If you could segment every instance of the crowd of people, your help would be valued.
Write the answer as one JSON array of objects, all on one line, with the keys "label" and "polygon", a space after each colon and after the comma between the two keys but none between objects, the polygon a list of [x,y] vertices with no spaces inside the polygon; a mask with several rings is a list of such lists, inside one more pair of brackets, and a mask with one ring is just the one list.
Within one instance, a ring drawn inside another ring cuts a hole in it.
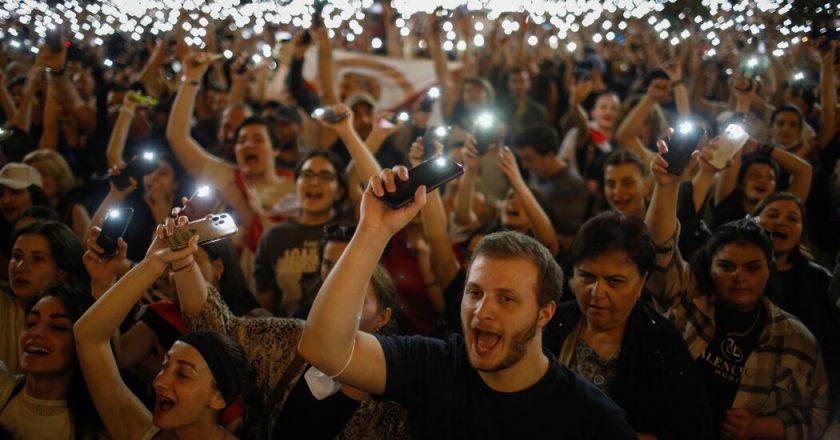
[{"label": "crowd of people", "polygon": [[[689,33],[677,45],[661,38],[650,22],[628,18],[618,39],[591,38],[608,16],[574,34],[577,44],[553,49],[551,30],[518,12],[502,17],[519,25],[513,33],[479,12],[398,17],[386,1],[354,40],[316,20],[308,30],[268,24],[260,35],[226,21],[182,11],[172,35],[136,39],[118,32],[98,43],[66,31],[57,45],[0,48],[0,254],[9,267],[0,278],[0,439],[461,438],[827,439],[840,437],[840,114],[838,104],[840,37],[833,21],[791,45],[774,17],[755,17],[767,25],[761,36],[726,28],[709,37],[691,17],[674,24]],[[402,105],[385,108],[376,78],[338,71],[336,49],[402,59],[429,59],[437,78],[432,89],[417,89]],[[441,157],[457,162],[463,173],[436,188],[418,187],[410,202],[396,209],[381,200],[412,177],[411,168]],[[238,233],[218,241],[201,240],[205,229],[187,239],[181,233],[223,211],[236,221]],[[5,34],[38,41],[33,17],[12,15],[3,22]],[[125,207],[134,214],[108,250],[108,219]],[[189,26],[207,29],[202,45],[188,44]],[[252,55],[265,44],[280,51],[256,64]],[[488,23],[487,38],[475,45],[476,20]],[[305,57],[315,57],[315,78],[304,75]],[[446,34],[455,32],[467,45],[455,49]],[[279,83],[283,92],[269,98],[268,85]],[[399,32],[396,21],[408,22],[412,32]]]}]

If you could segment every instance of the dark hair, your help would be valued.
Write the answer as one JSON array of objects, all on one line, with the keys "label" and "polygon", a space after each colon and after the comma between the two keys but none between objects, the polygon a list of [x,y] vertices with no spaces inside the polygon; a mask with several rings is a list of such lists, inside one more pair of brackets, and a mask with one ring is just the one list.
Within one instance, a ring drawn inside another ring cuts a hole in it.
[{"label": "dark hair", "polygon": [[516,74],[523,73],[530,75],[530,72],[526,69],[522,67],[518,66],[516,66],[509,69],[508,69],[507,73],[508,77],[512,76]]},{"label": "dark hair", "polygon": [[769,195],[759,202],[753,211],[753,216],[759,217],[763,211],[770,203],[781,200],[794,202],[800,210],[802,226],[802,234],[799,242],[795,248],[791,251],[791,255],[795,257],[802,256],[813,261],[813,256],[804,244],[808,232],[807,228],[808,222],[807,223],[806,207],[800,198],[792,193],[787,191],[779,191]]},{"label": "dark hair", "polygon": [[726,246],[733,244],[740,246],[746,246],[751,245],[759,248],[764,255],[771,271],[775,268],[772,238],[769,232],[752,219],[745,218],[725,223],[716,229],[709,240],[695,253],[691,263],[691,267],[701,292],[708,294],[714,293],[715,287],[711,274],[712,261],[716,253]]},{"label": "dark hair", "polygon": [[799,128],[802,129],[803,127],[803,122],[804,118],[802,113],[800,109],[794,105],[788,104],[783,104],[774,110],[771,115],[770,122],[770,126],[774,125],[775,120],[780,113],[788,112],[796,114],[798,118],[799,124]]},{"label": "dark hair", "polygon": [[387,270],[383,266],[378,264],[372,274],[370,282],[372,286],[379,306],[377,312],[382,312],[389,307],[392,311],[392,317],[383,327],[379,329],[379,333],[386,335],[395,333],[396,329],[396,321],[393,314],[396,313],[399,307],[396,301],[396,290],[391,277]]},{"label": "dark hair", "polygon": [[535,150],[537,154],[543,157],[551,153],[558,154],[561,143],[558,132],[552,127],[546,124],[537,124],[529,127],[524,130],[515,137],[513,144],[518,148],[529,147]]},{"label": "dark hair", "polygon": [[649,72],[644,76],[641,84],[642,88],[640,92],[644,93],[653,81],[657,79],[661,79],[670,80],[670,78],[666,72],[662,69],[658,68],[653,70]]},{"label": "dark hair", "polygon": [[339,205],[345,200],[348,195],[348,182],[343,163],[341,158],[332,151],[324,149],[315,149],[307,152],[299,159],[294,169],[295,180],[299,178],[302,172],[303,167],[307,161],[315,157],[321,157],[329,161],[335,170],[338,184],[342,191],[342,196],[333,204]]},{"label": "dark hair", "polygon": [[219,281],[219,293],[224,301],[235,315],[240,316],[259,306],[252,292],[248,289],[247,280],[240,265],[234,248],[230,240],[222,240],[203,244],[201,247],[212,261],[221,259],[224,269]]},{"label": "dark hair", "polygon": [[777,187],[779,185],[780,171],[779,166],[773,160],[766,156],[761,154],[751,154],[743,158],[741,164],[737,178],[737,184],[742,184],[748,170],[750,166],[757,164],[763,164],[768,166],[774,171],[774,179]]},{"label": "dark hair", "polygon": [[49,244],[52,257],[55,261],[58,268],[64,271],[67,277],[65,281],[78,283],[84,286],[89,285],[90,281],[89,275],[83,263],[84,247],[73,231],[65,224],[53,221],[32,223],[14,231],[12,238],[12,245],[21,235],[32,234],[39,235],[45,238]]},{"label": "dark hair", "polygon": [[258,115],[252,115],[245,118],[235,130],[234,135],[234,139],[238,141],[240,132],[243,128],[248,126],[257,125],[265,127],[270,142],[273,150],[280,147],[280,141],[269,120]]},{"label": "dark hair", "polygon": [[[96,433],[102,429],[102,423],[96,410],[77,359],[73,363],[77,370],[72,376],[68,389],[67,405],[70,416],[70,421],[75,439],[96,438]],[[31,312],[35,305],[44,298],[53,297],[61,300],[65,312],[74,323],[79,319],[95,301],[88,290],[83,286],[72,283],[54,283],[49,286],[40,294],[30,299],[25,306],[25,314]]]},{"label": "dark hair", "polygon": [[54,209],[46,206],[42,206],[33,206],[23,211],[17,220],[27,217],[31,217],[39,221],[52,221],[59,222],[60,218]]},{"label": "dark hair", "polygon": [[[208,365],[213,376],[213,387],[222,392],[227,407],[236,401],[235,397],[248,388],[250,374],[246,355],[242,346],[235,340],[229,336],[216,331],[208,330],[198,330],[182,336],[178,340],[191,346],[197,350]],[[215,377],[220,371],[225,377]],[[214,369],[214,364],[223,367]],[[225,396],[229,392],[233,396]],[[217,359],[221,362],[213,362]]]},{"label": "dark hair", "polygon": [[356,229],[356,224],[348,222],[333,222],[323,226],[323,232],[319,244],[319,261],[323,261],[325,248],[328,242],[349,242],[354,234]]},{"label": "dark hair", "polygon": [[541,309],[552,301],[556,303],[563,287],[564,277],[563,270],[557,263],[547,248],[533,238],[517,232],[509,231],[503,231],[487,235],[480,240],[473,254],[473,262],[481,256],[498,259],[525,259],[534,264],[538,270],[538,281],[536,294],[538,305]]},{"label": "dark hair", "polygon": [[587,100],[584,104],[589,103],[589,104],[585,109],[589,114],[594,109],[598,101],[603,97],[608,96],[612,96],[616,98],[620,105],[621,101],[620,95],[614,91],[610,90],[599,92],[592,92],[592,98]]},{"label": "dark hair", "polygon": [[609,154],[604,161],[604,173],[606,170],[607,166],[617,166],[626,164],[635,165],[639,170],[643,177],[648,177],[648,169],[638,154],[630,150],[622,148],[615,151]]},{"label": "dark hair", "polygon": [[649,229],[642,219],[636,216],[628,216],[615,211],[605,211],[592,218],[582,225],[570,249],[568,258],[572,267],[587,259],[597,257],[612,251],[619,251],[625,253],[629,260],[636,265],[639,274],[643,275],[652,271],[655,263],[655,246]]}]

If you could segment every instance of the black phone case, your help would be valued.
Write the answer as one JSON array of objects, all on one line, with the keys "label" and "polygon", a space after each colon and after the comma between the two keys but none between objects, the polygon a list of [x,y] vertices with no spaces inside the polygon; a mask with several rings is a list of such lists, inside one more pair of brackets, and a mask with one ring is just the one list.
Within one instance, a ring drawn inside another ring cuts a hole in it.
[{"label": "black phone case", "polygon": [[405,181],[395,178],[396,191],[385,194],[381,199],[391,208],[396,209],[401,208],[413,200],[415,192],[421,185],[425,185],[428,193],[449,181],[463,174],[463,166],[446,157],[438,155],[424,162],[409,170],[409,179]]},{"label": "black phone case", "polygon": [[492,129],[476,129],[475,132],[476,145],[476,149],[479,155],[483,155],[486,154],[490,144],[494,141],[494,134]]},{"label": "black phone case", "polygon": [[429,126],[423,136],[424,145],[423,160],[427,160],[436,155],[436,151],[435,149],[434,142],[437,141],[445,145],[446,137],[439,137],[435,134],[435,130],[439,127],[437,126]]},{"label": "black phone case", "polygon": [[129,177],[134,177],[138,184],[141,184],[142,177],[154,170],[157,166],[157,161],[151,161],[137,157],[136,157],[129,162],[124,170],[119,175],[111,176],[111,181],[113,181],[116,187],[121,190],[127,188],[130,184]]},{"label": "black phone case", "polygon": [[115,219],[109,215],[105,220],[102,226],[101,231],[96,243],[104,250],[101,256],[107,257],[116,255],[118,251],[117,243],[118,239],[124,235],[133,216],[133,208],[114,208],[120,212],[120,216]]},{"label": "black phone case", "polygon": [[689,162],[693,153],[706,132],[702,127],[695,127],[693,131],[686,135],[673,134],[668,144],[668,152],[662,156],[668,164],[667,171],[672,174],[680,176]]}]

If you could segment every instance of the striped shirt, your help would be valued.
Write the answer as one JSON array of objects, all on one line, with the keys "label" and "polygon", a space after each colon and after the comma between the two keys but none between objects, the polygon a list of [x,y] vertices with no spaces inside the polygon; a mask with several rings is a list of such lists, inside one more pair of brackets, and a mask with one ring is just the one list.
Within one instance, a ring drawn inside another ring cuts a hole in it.
[{"label": "striped shirt", "polygon": [[[785,439],[800,439],[819,438],[825,428],[828,414],[828,382],[819,346],[814,337],[798,319],[774,305],[768,298],[762,296],[761,305],[766,311],[766,324],[759,338],[758,346],[747,359],[732,407],[749,409],[755,416],[777,416],[785,426]],[[648,281],[647,286],[662,306],[664,315],[673,322],[682,335],[694,359],[701,355],[715,334],[715,297],[700,290],[694,275],[676,248],[676,234],[661,247],[671,249],[657,255],[656,267]]]}]

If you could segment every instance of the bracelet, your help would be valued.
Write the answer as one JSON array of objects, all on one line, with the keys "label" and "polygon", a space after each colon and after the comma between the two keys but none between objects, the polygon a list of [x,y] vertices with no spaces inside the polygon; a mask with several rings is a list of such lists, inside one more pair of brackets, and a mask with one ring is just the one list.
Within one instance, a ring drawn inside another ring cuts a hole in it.
[{"label": "bracelet", "polygon": [[176,273],[182,271],[192,266],[196,263],[194,258],[191,258],[191,262],[178,268],[171,268],[171,272]]},{"label": "bracelet", "polygon": [[672,252],[673,250],[673,246],[663,246],[655,245],[655,253],[660,254],[667,254]]},{"label": "bracelet", "polygon": [[52,76],[60,76],[64,74],[65,73],[65,69],[63,66],[62,68],[57,70],[51,69],[49,69],[48,73]]},{"label": "bracelet", "polygon": [[183,84],[188,84],[196,86],[198,86],[200,85],[200,81],[199,80],[189,79],[185,76],[181,76],[183,77],[181,79]]}]

